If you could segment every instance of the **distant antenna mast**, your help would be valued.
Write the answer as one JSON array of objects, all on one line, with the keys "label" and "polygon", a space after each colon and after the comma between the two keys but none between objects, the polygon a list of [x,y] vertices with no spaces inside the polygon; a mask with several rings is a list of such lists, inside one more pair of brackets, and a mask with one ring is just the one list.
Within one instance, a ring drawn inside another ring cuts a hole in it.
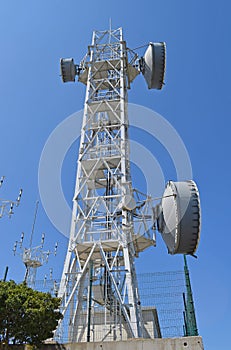
[{"label": "distant antenna mast", "polygon": [[[22,189],[20,189],[19,194],[16,200],[16,201],[0,198],[0,218],[1,218],[5,215],[6,215],[10,218],[13,213],[14,215],[13,209],[16,205],[16,207],[19,206],[22,194]],[[0,187],[1,187],[4,181],[5,177],[6,176],[2,176],[0,180]]]},{"label": "distant antenna mast", "polygon": [[[13,249],[14,255],[16,254],[17,246],[21,249],[22,253],[21,252],[23,263],[25,264],[26,270],[24,281],[26,282],[29,287],[34,288],[35,286],[36,275],[38,267],[42,266],[48,262],[49,256],[51,252],[43,250],[45,235],[43,232],[41,239],[41,244],[35,247],[32,247],[33,239],[34,232],[38,209],[39,202],[37,200],[36,204],[35,211],[30,240],[29,248],[23,248],[24,233],[22,233],[20,241],[16,241]],[[54,253],[56,256],[57,250],[57,244],[56,242]]]},{"label": "distant antenna mast", "polygon": [[112,25],[112,21],[110,17],[109,20],[109,45],[111,41]]},{"label": "distant antenna mast", "polygon": [[30,244],[29,246],[31,249],[32,245],[33,237],[35,225],[36,221],[38,208],[39,202],[40,201],[36,201],[36,205],[35,210],[34,219],[32,227],[31,235],[30,240]]}]

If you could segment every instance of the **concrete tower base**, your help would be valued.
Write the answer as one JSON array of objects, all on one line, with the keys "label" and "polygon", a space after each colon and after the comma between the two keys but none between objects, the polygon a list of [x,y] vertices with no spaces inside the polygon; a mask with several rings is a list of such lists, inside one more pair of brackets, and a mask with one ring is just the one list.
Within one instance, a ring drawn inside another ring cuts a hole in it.
[{"label": "concrete tower base", "polygon": [[192,337],[173,338],[157,339],[133,339],[125,341],[105,342],[93,342],[85,343],[87,342],[77,343],[55,344],[47,344],[43,346],[43,350],[53,350],[57,349],[64,350],[203,350],[204,348],[201,336],[194,336]]}]

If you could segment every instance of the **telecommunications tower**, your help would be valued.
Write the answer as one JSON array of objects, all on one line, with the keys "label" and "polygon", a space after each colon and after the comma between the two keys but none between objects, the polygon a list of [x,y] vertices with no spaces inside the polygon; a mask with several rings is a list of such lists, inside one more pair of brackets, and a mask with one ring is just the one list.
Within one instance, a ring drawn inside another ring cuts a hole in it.
[{"label": "telecommunications tower", "polygon": [[[149,89],[161,89],[164,81],[165,63],[165,43],[150,43],[143,57],[139,57],[133,50],[129,49],[123,38],[122,28],[114,30],[94,31],[92,42],[84,59],[77,66],[72,58],[61,59],[61,73],[63,82],[74,82],[77,75],[79,81],[86,85],[86,93],[80,142],[69,244],[65,261],[58,296],[62,298],[61,311],[64,317],[55,334],[58,338],[62,331],[67,333],[62,335],[70,342],[121,340],[131,338],[151,338],[161,335],[158,331],[158,318],[155,310],[147,317],[141,305],[134,261],[138,254],[150,246],[155,246],[155,227],[161,232],[171,254],[181,253],[193,255],[199,239],[200,223],[199,197],[195,183],[191,181],[179,183],[171,182],[167,184],[163,198],[160,204],[153,209],[152,196],[145,195],[132,187],[128,130],[128,90],[138,74],[143,73]],[[194,210],[196,220],[192,226],[191,217]],[[181,221],[180,213],[187,214]]]}]

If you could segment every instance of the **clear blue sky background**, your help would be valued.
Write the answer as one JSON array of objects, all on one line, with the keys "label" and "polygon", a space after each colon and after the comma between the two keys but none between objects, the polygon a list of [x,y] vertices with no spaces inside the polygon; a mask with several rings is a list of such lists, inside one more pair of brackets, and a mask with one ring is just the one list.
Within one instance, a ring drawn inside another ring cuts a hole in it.
[{"label": "clear blue sky background", "polygon": [[[141,75],[135,80],[128,101],[151,108],[165,117],[176,129],[186,145],[192,162],[194,178],[198,184],[201,196],[203,220],[201,241],[198,251],[198,259],[189,259],[199,330],[203,337],[206,350],[230,350],[230,314],[231,310],[230,251],[231,242],[229,217],[230,195],[230,64],[231,60],[230,39],[230,6],[227,1],[186,1],[182,0],[136,1],[91,1],[81,2],[72,0],[26,1],[0,0],[0,133],[1,149],[0,175],[6,175],[6,182],[0,190],[0,197],[13,199],[17,197],[19,186],[24,189],[22,202],[12,219],[0,218],[1,243],[0,248],[0,273],[3,277],[6,265],[10,266],[8,278],[22,280],[25,270],[19,256],[13,257],[12,250],[14,242],[19,239],[22,231],[26,233],[25,244],[29,241],[34,212],[35,202],[38,198],[38,165],[42,149],[49,135],[56,126],[69,115],[83,107],[85,87],[80,84],[62,84],[59,75],[59,57],[75,57],[77,63],[85,54],[94,29],[107,30],[110,17],[114,28],[122,26],[128,46],[134,48],[152,41],[165,41],[167,45],[167,64],[166,85],[162,92],[148,91]],[[35,230],[34,244],[39,243],[41,232],[46,232],[46,247],[52,250],[55,240],[59,242],[58,256],[49,260],[57,280],[60,276],[66,251],[67,239],[56,231],[40,205]],[[183,263],[181,256],[168,256],[163,243],[158,236],[158,247],[142,254],[138,262],[138,272],[182,269]],[[63,171],[63,184],[67,201],[71,203],[75,178],[75,161],[78,150],[72,148],[65,161]],[[45,276],[45,266],[39,276]],[[166,180],[171,176],[166,169]]]}]

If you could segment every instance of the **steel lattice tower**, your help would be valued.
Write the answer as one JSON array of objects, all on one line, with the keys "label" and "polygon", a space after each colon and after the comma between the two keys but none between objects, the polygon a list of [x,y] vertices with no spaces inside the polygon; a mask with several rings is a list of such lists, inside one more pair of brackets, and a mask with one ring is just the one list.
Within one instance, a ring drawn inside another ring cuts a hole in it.
[{"label": "steel lattice tower", "polygon": [[98,31],[93,32],[92,43],[86,56],[79,66],[74,66],[72,59],[61,60],[61,66],[65,83],[65,74],[69,74],[69,81],[73,81],[77,73],[78,80],[86,85],[86,92],[77,171],[69,245],[66,257],[58,296],[62,298],[62,312],[64,316],[62,323],[68,326],[68,341],[116,340],[150,336],[144,326],[134,261],[139,253],[151,245],[155,245],[155,236],[149,229],[152,219],[151,210],[152,206],[151,198],[140,193],[132,188],[129,154],[128,119],[128,91],[131,83],[140,72],[137,55],[127,47],[123,38],[122,27],[116,30]]},{"label": "steel lattice tower", "polygon": [[133,188],[130,167],[130,149],[128,131],[128,91],[132,82],[141,71],[150,89],[161,89],[164,83],[166,43],[149,43],[144,56],[139,58],[135,52],[128,48],[123,38],[122,28],[116,30],[95,31],[87,54],[79,65],[75,65],[73,58],[61,59],[61,73],[63,82],[75,81],[75,77],[86,86],[86,93],[79,151],[75,191],[73,201],[73,209],[69,243],[59,290],[59,296],[62,300],[61,310],[64,317],[55,333],[55,337],[74,342],[114,340],[125,340],[129,338],[146,338],[161,337],[157,311],[153,305],[146,309],[141,307],[134,260],[143,250],[156,243],[155,236],[156,229],[161,233],[170,254],[194,254],[197,248],[200,236],[200,224],[201,218],[199,193],[194,180],[175,182],[169,180],[159,204],[153,207],[152,198]]}]

